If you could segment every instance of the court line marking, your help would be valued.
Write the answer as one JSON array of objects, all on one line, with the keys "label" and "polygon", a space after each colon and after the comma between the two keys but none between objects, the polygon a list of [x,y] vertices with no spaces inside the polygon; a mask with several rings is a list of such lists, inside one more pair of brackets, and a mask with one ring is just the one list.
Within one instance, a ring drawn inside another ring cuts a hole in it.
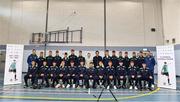
[{"label": "court line marking", "polygon": [[[98,99],[96,98],[63,98],[49,97],[45,96],[47,97],[43,96],[44,97],[38,97],[24,96],[0,96],[1,99],[16,99],[31,100],[49,100],[54,101],[52,100],[57,101],[95,101]],[[148,93],[145,93],[139,94],[135,96],[118,97],[116,98],[119,100],[124,100],[137,98],[142,97],[148,96],[157,92],[161,89],[160,88],[156,88],[158,89],[152,91]],[[99,100],[104,101],[111,101],[115,99],[111,98],[102,98]]]}]

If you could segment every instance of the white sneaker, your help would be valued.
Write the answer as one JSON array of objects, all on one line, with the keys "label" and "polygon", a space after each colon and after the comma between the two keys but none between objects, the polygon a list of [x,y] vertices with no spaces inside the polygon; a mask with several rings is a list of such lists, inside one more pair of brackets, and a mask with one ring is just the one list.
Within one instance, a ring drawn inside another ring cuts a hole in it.
[{"label": "white sneaker", "polygon": [[67,88],[71,87],[70,86],[69,83],[66,87]]},{"label": "white sneaker", "polygon": [[63,86],[62,84],[62,88],[65,88],[64,84]]},{"label": "white sneaker", "polygon": [[58,84],[54,87],[57,88],[61,87],[60,86],[60,84]]},{"label": "white sneaker", "polygon": [[131,85],[129,89],[132,89],[132,87]]},{"label": "white sneaker", "polygon": [[114,89],[117,89],[116,85],[115,87],[114,85]]},{"label": "white sneaker", "polygon": [[75,88],[75,84],[73,84],[73,88]]},{"label": "white sneaker", "polygon": [[135,90],[137,90],[138,89],[135,85]]},{"label": "white sneaker", "polygon": [[153,83],[152,86],[153,90],[155,86],[154,85]]},{"label": "white sneaker", "polygon": [[111,86],[107,86],[107,89],[111,88],[109,87]]},{"label": "white sneaker", "polygon": [[83,89],[86,89],[86,86],[84,84]]}]

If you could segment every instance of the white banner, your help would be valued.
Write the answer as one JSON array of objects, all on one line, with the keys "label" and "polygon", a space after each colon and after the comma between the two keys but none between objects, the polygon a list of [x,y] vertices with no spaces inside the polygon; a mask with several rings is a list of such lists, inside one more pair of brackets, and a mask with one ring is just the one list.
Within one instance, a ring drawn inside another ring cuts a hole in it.
[{"label": "white banner", "polygon": [[174,48],[174,45],[169,45],[167,46],[158,46],[156,47],[157,55],[158,72],[158,87],[168,88],[172,89],[176,89],[176,79],[175,64]]},{"label": "white banner", "polygon": [[17,84],[23,83],[22,82],[22,71],[23,57],[24,45],[8,44],[7,43],[6,50],[6,59],[5,66],[4,81],[4,85]]}]

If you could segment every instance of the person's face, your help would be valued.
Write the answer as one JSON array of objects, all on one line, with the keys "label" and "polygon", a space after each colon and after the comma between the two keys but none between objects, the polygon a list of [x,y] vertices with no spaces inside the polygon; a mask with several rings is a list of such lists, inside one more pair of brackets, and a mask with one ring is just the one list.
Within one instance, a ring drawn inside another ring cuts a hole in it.
[{"label": "person's face", "polygon": [[36,50],[32,50],[32,54],[36,54]]},{"label": "person's face", "polygon": [[146,68],[146,64],[142,64],[143,68]]},{"label": "person's face", "polygon": [[52,52],[50,50],[49,55],[50,56],[52,56]]},{"label": "person's face", "polygon": [[128,53],[125,53],[126,58],[128,55]]},{"label": "person's face", "polygon": [[105,55],[108,56],[109,54],[109,52],[107,51],[105,51]]},{"label": "person's face", "polygon": [[41,57],[43,57],[43,53],[41,51],[40,56]]},{"label": "person's face", "polygon": [[96,56],[99,56],[99,52],[96,52]]},{"label": "person's face", "polygon": [[56,66],[56,64],[57,63],[53,62],[53,66]]},{"label": "person's face", "polygon": [[89,53],[87,55],[89,59],[91,56],[91,54]]},{"label": "person's face", "polygon": [[119,65],[122,66],[123,64],[123,62],[120,62]]},{"label": "person's face", "polygon": [[130,65],[133,66],[134,66],[134,62],[131,62]]},{"label": "person's face", "polygon": [[82,56],[82,52],[79,52],[79,56]]},{"label": "person's face", "polygon": [[114,52],[112,52],[112,56],[115,56],[117,54]]},{"label": "person's face", "polygon": [[147,56],[150,56],[150,52],[147,52]]},{"label": "person's face", "polygon": [[64,57],[67,57],[67,54],[64,54]]},{"label": "person's face", "polygon": [[32,66],[35,66],[36,62],[34,61],[32,61]]},{"label": "person's face", "polygon": [[56,56],[60,55],[59,54],[59,52],[56,52]]},{"label": "person's face", "polygon": [[74,55],[74,51],[70,51],[72,52],[70,53]]},{"label": "person's face", "polygon": [[70,65],[73,66],[74,66],[74,62],[71,62]]},{"label": "person's face", "polygon": [[102,66],[103,64],[101,60],[99,63],[99,66]]},{"label": "person's face", "polygon": [[93,68],[94,65],[91,63],[90,64],[90,68]]},{"label": "person's face", "polygon": [[64,60],[63,62],[62,60],[61,65],[64,66],[65,64]]},{"label": "person's face", "polygon": [[143,56],[143,53],[139,53],[139,56]]},{"label": "person's face", "polygon": [[82,62],[81,60],[80,65],[83,66],[84,64],[83,60]]},{"label": "person's face", "polygon": [[111,66],[112,66],[112,62],[109,62],[108,65]]},{"label": "person's face", "polygon": [[43,65],[46,66],[47,64],[47,62],[43,62]]},{"label": "person's face", "polygon": [[119,56],[122,56],[122,52],[119,52]]},{"label": "person's face", "polygon": [[136,53],[133,53],[132,56],[135,57],[136,55]]}]

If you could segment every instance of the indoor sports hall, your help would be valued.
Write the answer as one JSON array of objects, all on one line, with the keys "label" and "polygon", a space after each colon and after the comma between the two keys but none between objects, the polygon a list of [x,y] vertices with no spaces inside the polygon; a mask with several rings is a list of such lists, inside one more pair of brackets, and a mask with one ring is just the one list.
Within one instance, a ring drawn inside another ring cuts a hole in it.
[{"label": "indoor sports hall", "polygon": [[62,102],[137,102],[180,102],[180,24],[180,0],[0,0],[0,102],[39,102],[48,101],[53,102],[57,101]]}]

